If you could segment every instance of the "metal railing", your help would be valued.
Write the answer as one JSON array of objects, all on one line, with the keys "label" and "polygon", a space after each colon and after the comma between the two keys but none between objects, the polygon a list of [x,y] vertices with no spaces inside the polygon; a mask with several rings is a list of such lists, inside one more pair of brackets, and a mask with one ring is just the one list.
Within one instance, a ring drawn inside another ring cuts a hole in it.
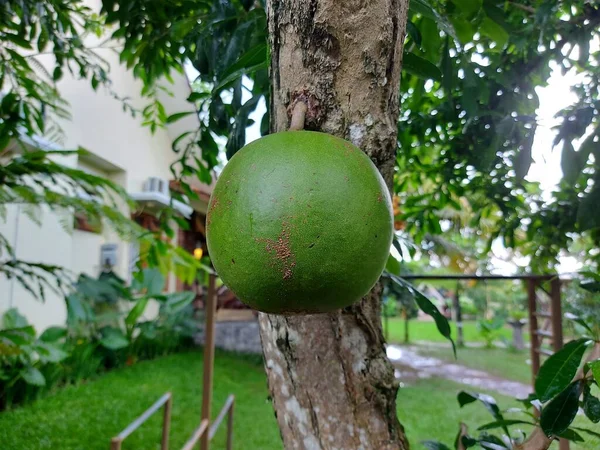
[{"label": "metal railing", "polygon": [[[203,386],[201,419],[200,424],[194,431],[191,437],[184,445],[183,450],[190,450],[199,442],[200,450],[209,450],[210,443],[226,415],[228,416],[226,449],[232,450],[233,440],[233,419],[235,399],[233,395],[229,396],[214,422],[210,426],[214,363],[215,316],[216,310],[216,276],[210,273],[209,282],[205,308],[206,318],[204,354]],[[122,442],[134,431],[138,428],[163,405],[165,406],[161,444],[161,450],[168,450],[169,431],[171,418],[172,396],[170,391],[164,395],[118,435],[111,440],[111,450],[121,450]]]},{"label": "metal railing", "polygon": [[[122,442],[144,423],[164,405],[162,432],[161,441],[161,450],[168,450],[169,433],[171,420],[172,401],[172,394],[167,392],[137,418],[120,433],[111,440],[111,450],[121,450]],[[182,448],[182,450],[191,450],[204,437],[208,443],[213,439],[226,415],[228,417],[227,426],[226,449],[233,450],[233,420],[235,399],[234,395],[229,395],[224,405],[219,414],[210,427],[208,419],[203,419],[198,427],[194,431],[192,435]]]},{"label": "metal railing", "polygon": [[210,442],[214,437],[218,429],[226,415],[228,416],[227,429],[226,450],[232,450],[233,446],[233,416],[235,399],[233,395],[230,395],[227,399],[219,414],[210,427],[207,419],[202,420],[198,428],[194,431],[192,435],[182,448],[182,450],[191,450],[203,438],[204,438],[201,444],[204,442]]},{"label": "metal railing", "polygon": [[161,397],[151,406],[120,433],[115,437],[111,439],[111,450],[121,450],[122,442],[145,422],[157,411],[164,405],[161,444],[161,450],[168,450],[169,431],[171,419],[172,401],[172,394],[168,392]]}]

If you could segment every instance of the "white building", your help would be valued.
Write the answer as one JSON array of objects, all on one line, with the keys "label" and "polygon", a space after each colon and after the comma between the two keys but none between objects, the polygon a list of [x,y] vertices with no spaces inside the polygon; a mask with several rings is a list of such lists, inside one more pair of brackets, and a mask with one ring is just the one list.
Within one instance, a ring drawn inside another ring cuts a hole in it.
[{"label": "white building", "polygon": [[[140,208],[168,193],[168,185],[172,177],[169,166],[178,156],[172,150],[171,143],[182,131],[198,129],[198,116],[191,114],[164,129],[158,129],[153,135],[147,126],[142,126],[140,116],[133,118],[129,112],[124,112],[121,103],[100,87],[97,92],[93,90],[88,80],[77,80],[66,75],[57,85],[62,97],[69,102],[72,120],[60,122],[65,134],[62,142],[45,142],[43,138],[38,140],[36,145],[43,147],[48,145],[63,149],[84,148],[90,152],[89,156],[79,158],[74,156],[60,158],[61,162],[113,180],[140,202]],[[75,273],[85,273],[96,278],[102,268],[101,251],[104,244],[117,244],[116,273],[125,279],[129,277],[135,249],[128,243],[122,242],[107,226],[99,233],[86,231],[85,228],[66,230],[62,222],[75,222],[74,218],[64,217],[68,212],[59,214],[46,210],[41,210],[40,225],[34,222],[23,212],[27,205],[8,205],[6,221],[0,220],[0,234],[6,237],[15,250],[18,259],[60,265]],[[8,280],[0,275],[0,317],[8,308],[15,307],[41,332],[49,326],[64,325],[66,317],[65,301],[62,296],[48,291],[45,302],[32,298],[16,280]],[[119,64],[117,55],[110,49],[99,49],[99,53],[111,63],[110,77],[113,91],[129,97],[132,104],[141,110],[149,101],[140,97],[141,85],[123,65]],[[194,109],[186,100],[191,90],[185,75],[174,74],[174,84],[165,83],[174,96],[163,94],[161,100],[169,114]],[[204,189],[203,199],[192,206],[200,213],[195,219],[199,223],[206,210],[209,189]],[[185,245],[195,238],[180,233],[178,240]],[[172,275],[166,288],[173,292],[178,284]],[[148,182],[150,178],[156,178],[165,182]],[[181,210],[189,214],[188,207],[180,205]]]}]

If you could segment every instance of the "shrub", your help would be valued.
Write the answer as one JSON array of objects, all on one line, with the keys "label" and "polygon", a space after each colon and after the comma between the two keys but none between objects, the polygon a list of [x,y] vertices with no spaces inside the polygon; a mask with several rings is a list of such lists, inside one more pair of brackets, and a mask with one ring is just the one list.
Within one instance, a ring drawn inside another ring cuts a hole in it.
[{"label": "shrub", "polygon": [[[103,273],[97,280],[82,274],[75,286],[73,292],[66,297],[67,313],[66,327],[51,327],[38,337],[35,330],[15,308],[4,313],[0,330],[0,410],[35,399],[58,385],[81,382],[107,370],[132,364],[141,359],[148,359],[176,351],[193,344],[193,337],[197,329],[197,322],[194,318],[191,303],[194,297],[192,292],[163,293],[164,279],[158,271],[148,269],[143,271],[138,279],[129,287],[113,273]],[[158,316],[152,320],[143,320],[143,315],[150,300],[158,301],[160,305]]]}]

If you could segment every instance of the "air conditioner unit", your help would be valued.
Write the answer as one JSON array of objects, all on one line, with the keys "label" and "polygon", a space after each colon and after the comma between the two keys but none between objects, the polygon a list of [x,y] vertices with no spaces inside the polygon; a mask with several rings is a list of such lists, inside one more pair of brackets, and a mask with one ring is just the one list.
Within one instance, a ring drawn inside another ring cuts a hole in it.
[{"label": "air conditioner unit", "polygon": [[162,178],[156,177],[149,177],[144,186],[144,192],[157,192],[165,195],[170,197],[170,192],[168,180]]}]

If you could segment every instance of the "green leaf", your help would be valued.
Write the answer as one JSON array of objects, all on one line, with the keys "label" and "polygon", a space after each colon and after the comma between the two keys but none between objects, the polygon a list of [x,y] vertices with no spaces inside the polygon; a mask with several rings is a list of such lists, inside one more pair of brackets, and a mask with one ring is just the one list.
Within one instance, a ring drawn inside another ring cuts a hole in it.
[{"label": "green leaf", "polygon": [[267,49],[266,44],[262,43],[245,52],[235,63],[234,63],[223,72],[221,80],[218,83],[213,89],[213,95],[221,90],[230,83],[245,74],[248,74],[257,70],[267,67]]},{"label": "green leaf", "polygon": [[36,332],[32,326],[28,326],[26,327],[4,330],[0,330],[0,341],[8,341],[14,345],[19,346],[30,344],[34,341]]},{"label": "green leaf", "polygon": [[187,101],[190,102],[194,102],[200,100],[204,100],[210,98],[211,93],[205,92],[193,92],[188,96]]},{"label": "green leaf", "polygon": [[182,292],[177,292],[169,294],[163,296],[164,305],[166,309],[169,313],[176,313],[180,311],[193,302],[195,297],[195,293],[191,291],[184,291]]},{"label": "green leaf", "polygon": [[583,408],[584,412],[588,419],[594,423],[600,422],[600,400],[596,397],[591,394],[591,390],[589,385],[584,385]]},{"label": "green leaf", "polygon": [[475,32],[472,23],[463,17],[456,16],[451,18],[451,22],[455,30],[458,37],[459,42],[464,45],[471,41]]},{"label": "green leaf", "polygon": [[600,360],[597,360],[590,363],[590,367],[595,380],[598,385],[600,386]]},{"label": "green leaf", "polygon": [[424,441],[420,441],[427,450],[450,450],[450,448],[444,444],[438,441],[428,440]]},{"label": "green leaf", "polygon": [[193,133],[192,131],[188,131],[179,135],[172,143],[172,149],[174,152],[178,152],[177,146],[181,140],[185,138],[187,136]]},{"label": "green leaf", "polygon": [[578,324],[590,333],[587,337],[591,337],[595,334],[594,333],[590,326],[587,324],[585,320],[581,319],[581,318],[569,313],[567,313],[564,317]]},{"label": "green leaf", "polygon": [[595,431],[590,430],[586,428],[578,427],[571,427],[571,429],[576,430],[580,432],[588,434],[591,436],[598,438],[600,438],[600,433]]},{"label": "green leaf", "polygon": [[194,111],[187,111],[183,112],[175,113],[167,117],[166,122],[167,123],[172,123],[177,121],[184,117],[197,113]]},{"label": "green leaf", "polygon": [[42,28],[39,35],[37,43],[38,52],[40,52],[40,53],[44,51],[48,42],[48,33],[45,27],[42,27]]},{"label": "green leaf", "polygon": [[561,155],[561,168],[563,173],[563,177],[566,182],[572,185],[578,178],[582,168],[579,163],[579,154],[575,150],[572,142],[566,137],[563,142],[563,149]]},{"label": "green leaf", "polygon": [[129,342],[126,337],[121,330],[116,328],[110,327],[105,327],[102,331],[103,336],[99,341],[102,346],[111,350],[116,350],[124,348],[128,346]]},{"label": "green leaf", "polygon": [[165,285],[165,279],[159,268],[146,268],[141,273],[141,279],[139,280],[136,278],[132,284],[132,289],[136,291],[143,291],[150,297],[161,294]]},{"label": "green leaf", "polygon": [[148,297],[143,297],[138,299],[134,307],[130,311],[126,318],[125,317],[125,322],[128,327],[133,327],[141,316],[142,316],[145,310],[148,303],[149,299]]},{"label": "green leaf", "polygon": [[409,5],[409,11],[415,14],[419,14],[424,17],[434,20],[437,20],[437,14],[427,1],[423,0],[412,0]]},{"label": "green leaf", "polygon": [[579,231],[585,231],[600,227],[600,211],[597,207],[600,203],[600,187],[596,184],[590,193],[588,194],[580,200],[577,212],[577,221],[579,225]]},{"label": "green leaf", "polygon": [[476,13],[481,9],[482,5],[482,0],[452,0],[452,2],[465,14],[470,16]]},{"label": "green leaf", "polygon": [[483,431],[479,438],[479,445],[485,450],[497,450],[508,449],[507,445],[498,437],[493,435],[488,434]]},{"label": "green leaf", "polygon": [[51,362],[56,363],[61,361],[67,358],[69,354],[60,348],[52,344],[44,342],[40,342],[35,345],[35,350],[40,354],[40,359],[44,362]]},{"label": "green leaf", "polygon": [[29,41],[23,37],[15,34],[9,33],[3,33],[2,37],[3,39],[13,43],[14,44],[28,50],[29,50],[33,49]]},{"label": "green leaf", "polygon": [[[477,401],[481,402],[495,419],[500,422],[504,422],[503,416],[494,398],[488,395],[484,394],[462,391],[457,395],[457,399],[461,408],[466,405]],[[499,425],[505,429],[507,428],[503,425]]]},{"label": "green leaf", "polygon": [[54,326],[47,329],[43,332],[39,339],[45,342],[55,342],[67,336],[67,329],[62,327],[58,327]]},{"label": "green leaf", "polygon": [[38,386],[44,386],[46,383],[45,377],[43,375],[38,369],[32,366],[30,366],[20,371],[21,376],[25,381],[25,382],[31,385]]},{"label": "green leaf", "polygon": [[9,308],[3,315],[2,320],[3,328],[8,329],[23,328],[29,325],[27,320],[24,316],[20,314],[16,308]]},{"label": "green leaf", "polygon": [[411,21],[407,21],[407,31],[412,40],[414,41],[416,45],[420,48],[422,43],[422,36],[420,31],[416,25]]},{"label": "green leaf", "polygon": [[559,435],[559,437],[570,441],[577,442],[583,442],[585,441],[582,436],[575,431],[571,428],[569,428],[563,432]]},{"label": "green leaf", "polygon": [[425,54],[424,55],[426,59],[435,64],[439,63],[441,51],[441,41],[440,32],[435,21],[428,18],[423,18],[420,22],[420,29],[422,37],[422,48]]},{"label": "green leaf", "polygon": [[535,391],[540,401],[544,403],[566,388],[570,384],[578,369],[581,362],[582,357],[591,341],[585,338],[572,341],[568,343],[560,350],[548,358],[541,367],[535,382]]},{"label": "green leaf", "polygon": [[408,282],[400,277],[392,274],[386,274],[398,285],[408,290],[413,295],[418,306],[424,313],[432,317],[440,334],[450,341],[452,345],[454,355],[456,358],[456,347],[451,335],[451,329],[448,320],[426,296]]},{"label": "green leaf", "polygon": [[535,425],[534,423],[522,420],[512,420],[501,420],[488,423],[481,426],[476,429],[480,431],[500,428],[506,428],[506,427],[518,424]]},{"label": "green leaf", "polygon": [[53,79],[54,81],[58,81],[61,77],[62,79],[63,72],[61,67],[60,66],[56,66],[53,72]]},{"label": "green leaf", "polygon": [[561,392],[546,405],[542,409],[540,421],[540,425],[544,432],[549,437],[558,436],[568,429],[575,418],[579,407],[579,397],[581,393],[581,380],[577,380],[569,385],[566,389]]},{"label": "green leaf", "polygon": [[401,274],[400,273],[401,267],[401,263],[395,258],[390,254],[387,261],[386,266],[386,270],[391,273],[397,275]]},{"label": "green leaf", "polygon": [[479,31],[483,34],[487,36],[495,42],[501,50],[507,43],[509,38],[508,32],[500,25],[494,21],[487,17],[483,19],[483,20],[480,26]]},{"label": "green leaf", "polygon": [[446,37],[443,49],[441,66],[443,75],[442,84],[447,95],[451,94],[454,84],[454,73],[453,62],[451,57],[449,53],[449,48],[450,46],[448,37]]},{"label": "green leaf", "polygon": [[405,53],[403,58],[402,69],[418,77],[426,79],[433,79],[437,81],[441,80],[442,75],[438,67],[437,67],[429,61],[416,55],[413,53]]}]

